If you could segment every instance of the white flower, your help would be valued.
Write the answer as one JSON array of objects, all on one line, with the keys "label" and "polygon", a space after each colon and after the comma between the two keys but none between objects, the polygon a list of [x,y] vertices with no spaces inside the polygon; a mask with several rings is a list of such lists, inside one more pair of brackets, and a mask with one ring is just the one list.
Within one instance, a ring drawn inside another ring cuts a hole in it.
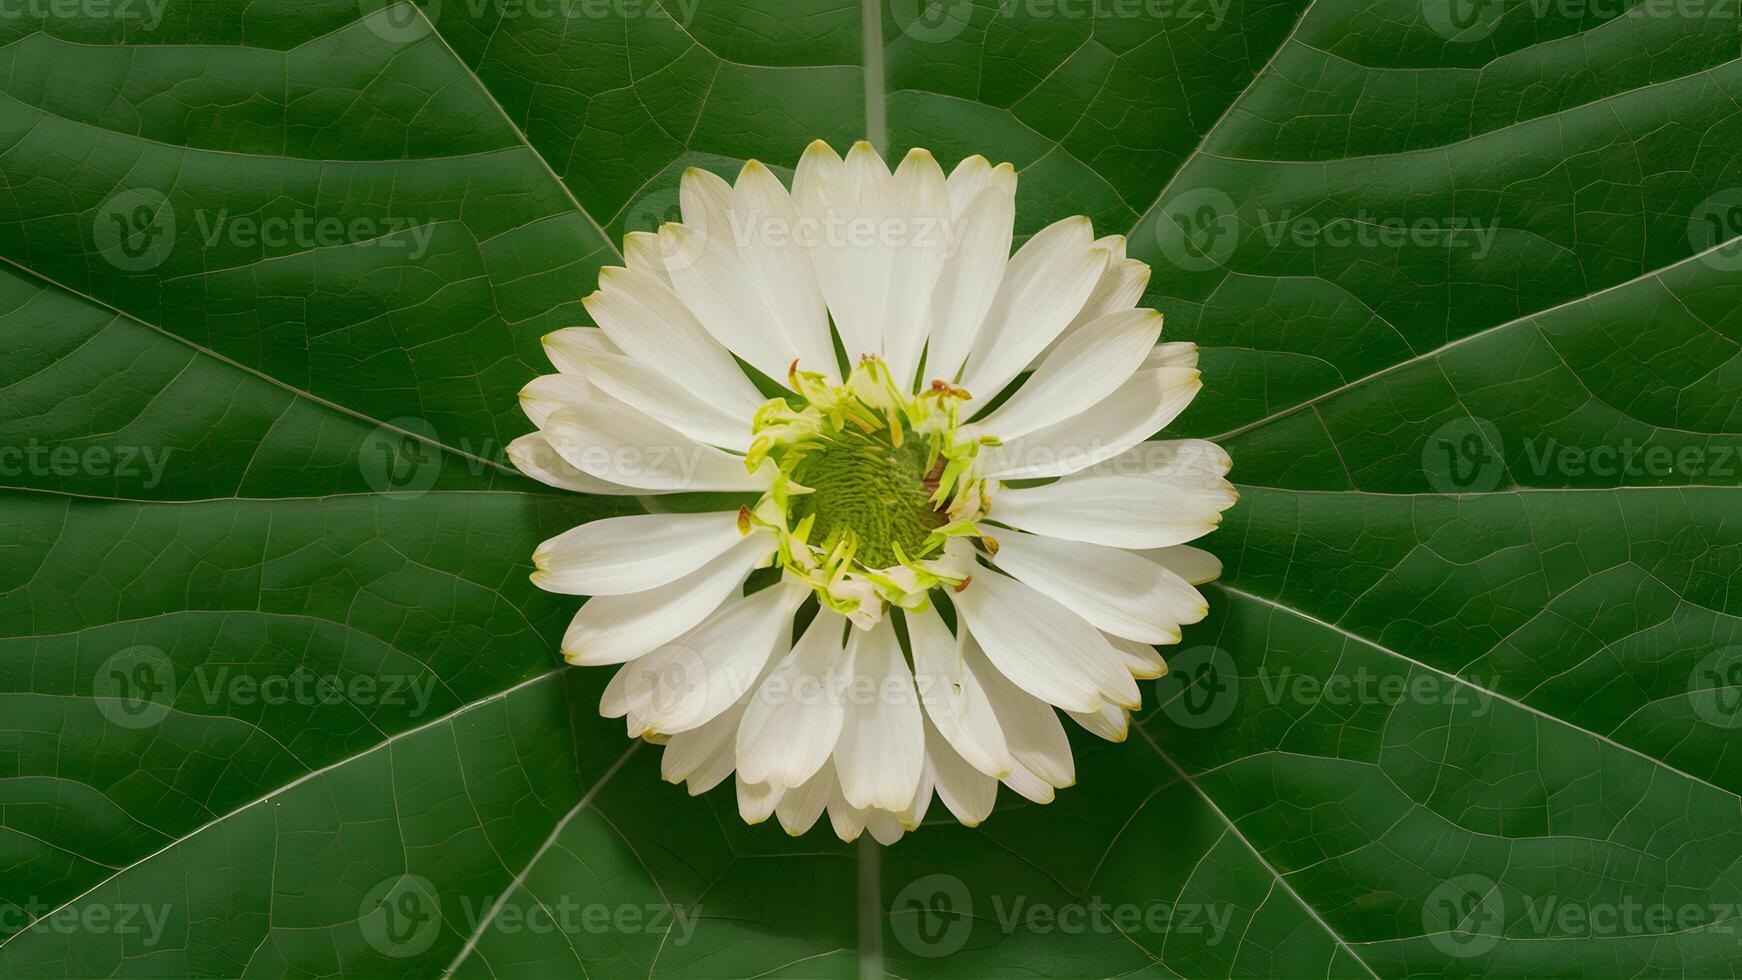
[{"label": "white flower", "polygon": [[892,174],[869,144],[856,144],[844,159],[820,141],[805,151],[789,190],[760,162],[746,163],[735,185],[696,169],[681,180],[682,223],[626,237],[625,268],[607,268],[585,305],[599,327],[561,330],[545,339],[558,373],[528,384],[522,402],[538,430],[508,448],[526,474],[575,492],[644,495],[708,490],[713,510],[612,518],[582,525],[539,546],[534,581],[546,590],[588,596],[563,641],[565,658],[580,665],[622,664],[603,695],[601,713],[626,719],[629,735],[664,744],[663,775],[699,794],[736,772],[740,813],[752,824],[774,815],[790,833],[804,833],[826,808],[835,831],[849,841],[866,829],[886,844],[921,822],[934,791],[957,820],[974,826],[991,812],[999,784],[1042,804],[1076,778],[1059,708],[1092,733],[1118,742],[1141,699],[1136,681],[1166,671],[1154,645],[1172,643],[1208,610],[1195,586],[1220,574],[1217,560],[1184,544],[1212,530],[1235,499],[1225,453],[1206,441],[1145,442],[1177,417],[1200,388],[1195,346],[1158,343],[1162,316],[1137,306],[1149,269],[1125,257],[1123,237],[1094,238],[1088,218],[1070,217],[1039,231],[1011,256],[1016,172],[971,156],[946,177],[927,151],[912,150]]}]

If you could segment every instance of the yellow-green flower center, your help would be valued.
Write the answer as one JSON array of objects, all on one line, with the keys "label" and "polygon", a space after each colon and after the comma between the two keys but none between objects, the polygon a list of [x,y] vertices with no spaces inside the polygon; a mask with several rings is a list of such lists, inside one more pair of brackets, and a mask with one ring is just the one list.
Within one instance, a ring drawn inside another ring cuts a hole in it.
[{"label": "yellow-green flower center", "polygon": [[907,434],[899,447],[886,430],[869,433],[849,429],[825,438],[821,446],[801,455],[790,470],[790,478],[812,491],[792,498],[788,516],[794,523],[814,518],[811,540],[825,553],[845,542],[856,543],[856,559],[867,568],[881,569],[922,554],[932,533],[949,520],[930,499],[936,486],[928,487],[925,478],[934,467],[928,441]]},{"label": "yellow-green flower center", "polygon": [[745,463],[753,473],[771,462],[776,471],[772,487],[754,509],[745,508],[739,520],[746,534],[754,524],[774,530],[781,540],[776,559],[784,570],[810,584],[821,602],[868,628],[891,602],[909,609],[924,607],[930,587],[958,585],[966,574],[944,554],[949,539],[979,535],[977,521],[985,515],[985,488],[973,470],[977,450],[986,440],[966,436],[959,425],[958,408],[967,393],[940,382],[915,395],[895,383],[885,363],[874,357],[863,360],[842,383],[831,383],[821,373],[792,371],[788,381],[803,401],[796,407],[781,397],[762,405],[753,423],[754,438]]}]

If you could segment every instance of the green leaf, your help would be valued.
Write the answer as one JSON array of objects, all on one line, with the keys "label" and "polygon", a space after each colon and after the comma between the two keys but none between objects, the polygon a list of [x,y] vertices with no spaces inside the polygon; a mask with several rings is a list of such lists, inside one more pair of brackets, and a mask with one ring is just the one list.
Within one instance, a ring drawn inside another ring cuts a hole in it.
[{"label": "green leaf", "polygon": [[[466,976],[1070,976],[1731,975],[1741,968],[1742,728],[1742,353],[1742,81],[1736,0],[1638,8],[1435,0],[865,0],[527,0],[85,1],[0,20],[0,974],[15,976],[461,975]],[[1227,568],[1123,746],[1075,736],[1080,783],[1043,808],[1008,797],[981,829],[933,821],[890,849],[741,825],[730,787],[691,800],[595,709],[608,671],[563,669],[555,648],[575,604],[526,581],[537,541],[636,502],[563,494],[516,475],[501,448],[528,428],[514,394],[546,367],[539,336],[572,324],[622,235],[672,218],[683,168],[793,163],[805,142],[871,135],[893,153],[924,144],[947,163],[976,151],[1021,168],[1020,233],[1083,212],[1155,269],[1146,302],[1165,312],[1168,338],[1202,344],[1206,387],[1179,429],[1226,445],[1244,498],[1206,543]]]}]

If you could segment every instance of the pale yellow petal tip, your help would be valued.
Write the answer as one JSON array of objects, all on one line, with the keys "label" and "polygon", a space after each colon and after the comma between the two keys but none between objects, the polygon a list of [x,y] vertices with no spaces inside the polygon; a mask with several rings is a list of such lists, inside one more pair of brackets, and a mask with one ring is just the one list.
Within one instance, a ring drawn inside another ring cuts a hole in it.
[{"label": "pale yellow petal tip", "polygon": [[1106,739],[1114,744],[1118,744],[1123,743],[1128,740],[1129,734],[1129,730],[1117,732],[1114,736]]},{"label": "pale yellow petal tip", "polygon": [[566,662],[572,665],[580,666],[584,666],[583,654],[578,650],[569,649],[565,647],[560,650],[561,654]]},{"label": "pale yellow petal tip", "polygon": [[818,138],[809,143],[804,152],[806,155],[827,153],[828,154],[835,154],[833,147],[825,140]]},{"label": "pale yellow petal tip", "polygon": [[753,819],[746,817],[744,817],[741,812],[741,817],[748,826],[755,826],[765,822],[768,819],[766,815]]},{"label": "pale yellow petal tip", "polygon": [[783,823],[782,828],[788,836],[795,838],[801,837],[807,832],[808,828],[796,828],[788,826]]},{"label": "pale yellow petal tip", "polygon": [[904,161],[912,160],[919,163],[930,162],[935,163],[935,159],[932,153],[928,149],[921,147],[912,147],[904,156]]}]

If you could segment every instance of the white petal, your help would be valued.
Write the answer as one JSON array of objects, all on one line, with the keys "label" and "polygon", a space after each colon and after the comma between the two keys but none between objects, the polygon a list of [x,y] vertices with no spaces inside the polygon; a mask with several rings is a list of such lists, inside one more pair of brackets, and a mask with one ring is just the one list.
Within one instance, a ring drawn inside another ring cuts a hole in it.
[{"label": "white petal", "polygon": [[[626,674],[626,702],[621,706],[639,725],[631,724],[631,735],[640,736],[637,727],[664,733],[678,733],[702,726],[739,701],[763,675],[777,647],[782,650],[789,641],[792,612],[809,592],[802,584],[780,583],[749,596],[729,599],[697,627],[622,667],[613,685]],[[602,713],[611,718],[618,715],[602,706]]]},{"label": "white petal", "polygon": [[1102,545],[1012,532],[998,537],[997,565],[1025,583],[1055,599],[1102,631],[1148,644],[1178,643],[1181,625],[1202,621],[1209,608],[1195,588],[1166,568],[1130,552]]},{"label": "white petal", "polygon": [[806,244],[800,238],[799,210],[778,178],[758,161],[745,163],[733,192],[733,235],[746,269],[770,317],[770,325],[780,331],[806,370],[818,371],[835,378],[839,375],[829,331],[828,314]]},{"label": "white petal", "polygon": [[1108,266],[1078,314],[1054,342],[1037,359],[1036,364],[1064,341],[1093,321],[1109,314],[1133,308],[1139,302],[1150,278],[1151,270],[1144,262],[1125,259],[1125,241],[1123,236],[1111,236],[1095,242],[1096,246],[1107,249],[1111,254]]},{"label": "white petal", "polygon": [[782,334],[769,327],[768,314],[755,283],[750,279],[729,233],[723,236],[706,235],[685,225],[667,224],[660,229],[661,244],[668,254],[667,265],[676,292],[711,336],[739,357],[775,381],[784,383],[792,360],[801,356]]},{"label": "white petal", "polygon": [[563,459],[542,433],[536,432],[515,438],[505,450],[510,459],[521,472],[548,485],[580,493],[608,495],[640,495],[650,493],[665,493],[674,491],[652,491],[626,486],[601,479],[576,468]]},{"label": "white petal", "polygon": [[587,358],[601,354],[623,354],[601,329],[594,327],[572,327],[558,330],[544,336],[542,343],[548,358],[559,371],[566,374],[584,374],[583,363]]},{"label": "white petal", "polygon": [[960,823],[970,827],[976,826],[990,814],[996,802],[998,780],[967,763],[928,721],[927,738],[928,759],[934,776],[936,792],[944,804]]},{"label": "white petal", "polygon": [[1064,219],[1039,232],[1011,257],[998,292],[979,331],[961,379],[961,385],[978,398],[991,400],[1072,321],[1091,293],[1106,266],[1108,252],[1092,247],[1092,225],[1085,216]]},{"label": "white petal", "polygon": [[911,801],[903,810],[896,814],[896,818],[901,827],[907,830],[914,830],[922,824],[929,808],[935,785],[935,775],[928,752],[926,760],[922,768],[921,777]]},{"label": "white petal", "polygon": [[792,195],[796,202],[819,179],[828,181],[839,187],[846,187],[845,165],[838,153],[823,140],[818,139],[809,144],[796,165],[792,186]]},{"label": "white petal", "polygon": [[[983,570],[960,592],[952,596],[977,644],[1005,678],[1038,698],[1068,710],[1083,711],[1097,710],[1103,698],[1133,708],[1141,701],[1132,678],[1101,634],[1059,602],[1010,577]],[[990,678],[980,678],[991,689]]]},{"label": "white petal", "polygon": [[832,764],[826,764],[801,786],[787,790],[775,807],[779,821],[788,834],[798,836],[809,830],[837,790],[837,782]]},{"label": "white petal", "polygon": [[932,296],[930,311],[931,328],[924,377],[955,382],[1005,277],[1013,235],[1015,176],[1007,164],[990,173],[997,176],[953,220],[954,248],[945,261]]},{"label": "white petal", "polygon": [[1152,679],[1164,676],[1167,672],[1167,666],[1161,654],[1151,644],[1145,644],[1108,634],[1103,634],[1110,644],[1120,656],[1127,669],[1138,679]]},{"label": "white petal", "polygon": [[543,429],[552,413],[565,408],[582,405],[599,397],[587,380],[579,374],[563,373],[537,377],[527,383],[519,392],[519,400],[523,411],[536,427]]},{"label": "white petal", "polygon": [[665,268],[665,261],[660,249],[657,233],[641,231],[625,234],[623,249],[626,268],[653,277],[669,290],[670,280]]},{"label": "white petal", "polygon": [[758,530],[711,562],[663,587],[626,595],[596,597],[583,604],[565,634],[562,649],[568,662],[590,666],[622,663],[644,655],[682,635],[711,615],[742,583],[752,569],[772,554],[776,543],[773,534]]},{"label": "white petal", "polygon": [[1200,439],[1144,443],[1090,470],[1039,487],[1000,489],[995,499],[993,513],[997,522],[1042,535],[1133,549],[1165,547],[1190,541],[1212,530],[1221,521],[1221,515],[1238,497],[1223,477],[1230,465],[1225,451]]},{"label": "white petal", "polygon": [[1193,585],[1199,585],[1219,579],[1223,567],[1220,559],[1211,553],[1188,545],[1177,545],[1140,552],[1145,557],[1162,565]]},{"label": "white petal", "polygon": [[[732,238],[731,216],[732,187],[725,179],[710,171],[694,166],[685,169],[680,178],[680,201],[682,224],[716,242],[730,242]],[[667,255],[667,271],[671,270],[672,262]]]},{"label": "white petal", "polygon": [[596,355],[586,361],[588,380],[611,397],[661,422],[699,442],[743,452],[750,447],[752,416],[733,414],[685,389],[647,365],[625,356]]},{"label": "white petal", "polygon": [[909,151],[890,180],[884,235],[895,229],[895,236],[888,243],[890,258],[882,327],[883,354],[899,384],[907,391],[913,385],[928,332],[928,312],[946,255],[953,244],[949,196],[944,174],[930,152],[917,148]]},{"label": "white petal", "polygon": [[[1015,765],[1006,783],[1016,789],[1026,773],[1036,777],[1053,787],[1062,788],[1073,784],[1075,780],[1074,764],[1068,738],[1056,713],[1051,706],[1021,690],[1006,677],[988,676],[986,688],[1006,735]],[[968,657],[978,664],[986,659],[980,649],[971,645],[965,649]]]},{"label": "white petal", "polygon": [[899,841],[904,834],[905,829],[898,814],[875,808],[865,810],[863,816],[866,828],[878,842],[884,846],[890,846]]},{"label": "white petal", "polygon": [[1176,341],[1159,344],[1150,353],[1143,365],[1144,369],[1166,367],[1197,368],[1198,364],[1198,349],[1195,343]]},{"label": "white petal", "polygon": [[542,542],[532,554],[537,569],[531,580],[547,591],[579,595],[618,595],[660,587],[700,567],[743,539],[737,525],[737,515],[729,512],[634,515],[602,519],[579,526]]},{"label": "white petal", "polygon": [[958,217],[967,212],[975,198],[989,187],[996,185],[1008,185],[1009,193],[1014,194],[1016,177],[1014,168],[1008,162],[994,167],[983,155],[972,155],[960,161],[947,177],[947,186],[950,197],[952,214]]},{"label": "white petal", "polygon": [[845,713],[841,696],[848,666],[843,638],[846,618],[825,608],[820,610],[796,646],[785,656],[750,698],[736,738],[740,772],[753,782],[769,782],[784,786],[798,786],[808,781],[828,761],[840,735]]},{"label": "white petal", "polygon": [[734,769],[733,735],[742,712],[741,703],[726,710],[703,726],[671,736],[662,750],[661,775],[666,781],[674,783],[688,781],[690,795],[698,795],[716,785]]},{"label": "white petal", "polygon": [[1160,336],[1163,316],[1154,310],[1129,310],[1100,318],[1059,346],[1003,405],[974,426],[1007,442],[1080,414],[1113,392],[1137,370]]},{"label": "white petal", "polygon": [[1156,434],[1180,415],[1202,386],[1196,369],[1158,368],[1139,370],[1115,390],[1082,413],[992,448],[982,454],[982,473],[1003,480],[1064,476],[1112,458]]},{"label": "white petal", "polygon": [[882,214],[882,201],[862,202],[836,183],[818,176],[803,187],[796,202],[815,233],[811,238],[810,253],[817,277],[850,366],[864,355],[882,352],[881,332],[886,302],[885,287],[889,277],[890,253],[877,226]]},{"label": "white petal", "polygon": [[850,194],[864,202],[880,201],[887,190],[891,177],[888,167],[881,156],[869,142],[861,140],[851,146],[844,162],[841,186]]},{"label": "white petal", "polygon": [[740,815],[746,824],[754,825],[763,822],[771,815],[786,792],[785,787],[747,783],[740,773],[736,780],[737,797]]},{"label": "white petal", "polygon": [[1054,787],[1021,763],[1017,763],[1010,775],[1001,780],[1003,784],[1030,801],[1041,804],[1050,804],[1054,800],[1056,793]]},{"label": "white petal", "polygon": [[978,677],[973,673],[959,647],[965,640],[952,635],[935,609],[929,608],[919,612],[909,612],[906,617],[917,685],[929,719],[953,747],[952,753],[966,760],[969,765],[990,777],[1001,778],[1010,770],[1010,757],[1004,737]]},{"label": "white petal", "polygon": [[653,368],[723,410],[748,419],[765,400],[724,347],[710,333],[664,281],[638,270],[607,268],[600,271],[600,290],[583,299],[583,305],[609,338],[623,353]]},{"label": "white petal", "polygon": [[832,828],[840,839],[845,842],[854,842],[862,832],[865,824],[865,811],[861,808],[855,807],[846,800],[837,777],[827,804],[827,808]]},{"label": "white petal", "polygon": [[661,422],[622,404],[595,399],[553,412],[542,428],[551,445],[572,465],[603,480],[653,490],[761,491],[768,487],[767,470],[754,475],[745,471],[744,458],[697,442]]},{"label": "white petal", "polygon": [[1085,713],[1069,712],[1070,716],[1089,732],[1111,742],[1124,742],[1128,736],[1129,722],[1129,712],[1118,706],[1106,702],[1099,711]]},{"label": "white petal", "polygon": [[845,800],[852,806],[898,810],[910,803],[924,763],[923,717],[908,669],[890,618],[886,617],[869,631],[855,633],[850,654],[855,681],[848,690],[844,721],[834,757]]}]

